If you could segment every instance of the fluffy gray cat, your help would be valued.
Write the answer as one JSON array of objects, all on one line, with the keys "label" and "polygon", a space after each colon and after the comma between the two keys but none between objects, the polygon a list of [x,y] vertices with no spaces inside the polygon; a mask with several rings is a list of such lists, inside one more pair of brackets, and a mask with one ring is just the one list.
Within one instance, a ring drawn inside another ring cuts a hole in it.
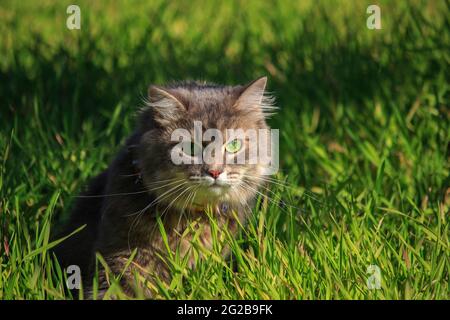
[{"label": "fluffy gray cat", "polygon": [[[271,99],[264,94],[267,78],[263,77],[247,85],[227,86],[196,82],[183,82],[165,86],[150,86],[147,105],[140,113],[137,128],[108,169],[92,180],[85,192],[80,195],[68,222],[60,236],[66,235],[83,225],[84,229],[61,243],[55,251],[61,266],[78,265],[82,271],[83,281],[87,294],[91,294],[92,273],[94,269],[95,253],[100,253],[113,273],[119,274],[123,271],[132,251],[136,250],[135,257],[121,278],[121,286],[126,293],[132,295],[135,290],[134,273],[138,274],[150,281],[156,276],[165,281],[170,281],[170,271],[162,258],[168,254],[156,221],[160,217],[167,235],[170,251],[178,249],[182,256],[188,255],[189,263],[193,267],[192,233],[184,231],[195,221],[200,243],[208,249],[212,246],[210,219],[205,213],[206,207],[210,208],[220,228],[226,228],[233,236],[237,233],[239,225],[243,225],[251,211],[256,194],[263,181],[263,166],[258,163],[226,163],[174,164],[171,158],[171,151],[176,143],[171,137],[175,130],[181,128],[193,134],[193,121],[200,122],[203,130],[214,128],[226,135],[226,129],[268,129],[266,117],[273,107]],[[248,140],[235,140],[225,142],[225,153],[231,154],[248,148]],[[105,270],[99,269],[99,297],[103,296],[109,285]],[[144,293],[151,298],[152,290],[147,286]]]}]

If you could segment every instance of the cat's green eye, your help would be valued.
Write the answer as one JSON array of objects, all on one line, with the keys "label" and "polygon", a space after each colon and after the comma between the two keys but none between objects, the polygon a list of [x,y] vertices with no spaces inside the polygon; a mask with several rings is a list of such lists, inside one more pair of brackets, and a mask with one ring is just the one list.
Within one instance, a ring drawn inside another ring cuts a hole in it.
[{"label": "cat's green eye", "polygon": [[235,139],[231,141],[225,146],[226,151],[230,153],[235,153],[239,151],[242,147],[242,141],[238,139]]}]

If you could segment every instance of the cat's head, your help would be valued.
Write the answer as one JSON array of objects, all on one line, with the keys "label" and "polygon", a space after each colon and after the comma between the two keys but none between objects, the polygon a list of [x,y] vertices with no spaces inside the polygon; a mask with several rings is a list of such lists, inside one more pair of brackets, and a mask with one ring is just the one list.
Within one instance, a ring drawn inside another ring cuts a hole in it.
[{"label": "cat's head", "polygon": [[[146,187],[157,196],[160,203],[180,208],[227,202],[232,203],[245,203],[256,194],[259,186],[264,180],[264,174],[267,166],[257,159],[251,144],[261,142],[259,136],[266,134],[265,147],[270,140],[266,118],[274,109],[273,100],[265,94],[267,78],[263,76],[247,85],[227,86],[195,82],[180,83],[168,86],[150,86],[147,106],[141,116],[140,121],[142,134],[139,164]],[[242,136],[242,132],[256,133],[256,139],[247,135]],[[231,129],[240,134],[233,136]],[[219,140],[217,134],[221,135]]]}]

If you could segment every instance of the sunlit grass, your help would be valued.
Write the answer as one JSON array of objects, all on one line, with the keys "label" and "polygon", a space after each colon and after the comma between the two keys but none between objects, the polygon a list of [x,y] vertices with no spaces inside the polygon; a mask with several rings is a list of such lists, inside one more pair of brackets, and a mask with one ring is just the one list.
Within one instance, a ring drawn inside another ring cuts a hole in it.
[{"label": "sunlit grass", "polygon": [[[263,1],[190,1],[181,3],[153,1],[133,6],[126,1],[112,3],[80,1],[83,28],[78,32],[65,29],[65,2],[37,1],[7,1],[0,4],[0,31],[4,36],[0,44],[0,168],[0,299],[68,299],[63,273],[50,257],[50,230],[67,216],[77,193],[86,182],[106,167],[133,128],[134,115],[149,84],[192,78],[234,84],[247,82],[263,74],[269,75],[269,89],[277,98],[280,111],[269,123],[280,130],[281,169],[276,178],[286,186],[275,184],[261,196],[248,225],[237,238],[228,236],[209,253],[194,243],[193,247],[202,257],[193,271],[176,255],[167,262],[173,270],[172,283],[156,283],[157,298],[183,299],[449,299],[449,214],[450,200],[449,155],[450,127],[449,98],[450,28],[448,3],[444,1],[380,2],[383,30],[370,32],[365,25],[367,2],[329,1],[280,2],[276,5]],[[382,281],[380,290],[369,290],[366,284],[370,264],[380,267]],[[220,247],[225,244],[233,248],[230,262],[220,256]],[[109,295],[124,298],[113,277]]]}]

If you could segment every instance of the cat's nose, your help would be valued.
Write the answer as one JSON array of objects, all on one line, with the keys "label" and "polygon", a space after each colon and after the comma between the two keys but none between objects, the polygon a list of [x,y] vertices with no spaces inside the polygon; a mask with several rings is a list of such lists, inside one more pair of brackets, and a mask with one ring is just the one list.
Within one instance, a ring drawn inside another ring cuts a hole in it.
[{"label": "cat's nose", "polygon": [[215,179],[217,179],[222,172],[221,170],[208,170],[209,175],[210,175]]}]

